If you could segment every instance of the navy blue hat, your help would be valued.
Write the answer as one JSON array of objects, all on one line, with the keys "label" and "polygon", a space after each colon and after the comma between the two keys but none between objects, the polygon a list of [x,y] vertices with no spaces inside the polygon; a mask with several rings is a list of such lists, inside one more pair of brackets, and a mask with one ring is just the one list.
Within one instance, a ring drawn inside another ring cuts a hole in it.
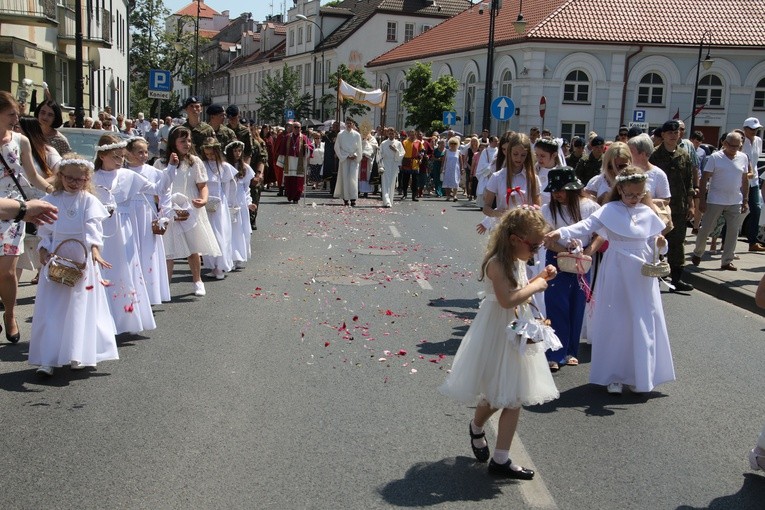
[{"label": "navy blue hat", "polygon": [[643,133],[642,129],[640,127],[634,126],[630,128],[629,129],[627,134],[629,139],[637,136]]},{"label": "navy blue hat", "polygon": [[600,136],[595,136],[589,144],[593,147],[597,146],[601,146],[605,144],[605,142],[604,138]]},{"label": "navy blue hat", "polygon": [[209,115],[217,115],[223,113],[224,113],[224,109],[221,105],[217,104],[211,104],[211,105],[207,107],[206,113]]},{"label": "navy blue hat", "polygon": [[663,124],[661,128],[662,132],[667,131],[675,131],[679,130],[679,126],[680,126],[679,122],[676,120],[668,120]]},{"label": "navy blue hat", "polygon": [[235,117],[239,115],[239,109],[237,105],[229,105],[226,109],[226,116],[229,117]]},{"label": "navy blue hat", "polygon": [[195,96],[190,96],[185,100],[184,105],[184,109],[191,105],[196,104],[201,104],[201,101]]}]

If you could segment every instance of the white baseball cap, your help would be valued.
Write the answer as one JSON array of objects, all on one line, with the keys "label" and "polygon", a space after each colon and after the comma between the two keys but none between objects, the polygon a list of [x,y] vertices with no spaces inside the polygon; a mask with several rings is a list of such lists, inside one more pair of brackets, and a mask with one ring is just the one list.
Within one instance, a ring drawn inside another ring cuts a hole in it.
[{"label": "white baseball cap", "polygon": [[762,127],[759,120],[755,117],[749,117],[751,118],[747,118],[744,122],[744,127],[746,127],[752,129],[758,129]]}]

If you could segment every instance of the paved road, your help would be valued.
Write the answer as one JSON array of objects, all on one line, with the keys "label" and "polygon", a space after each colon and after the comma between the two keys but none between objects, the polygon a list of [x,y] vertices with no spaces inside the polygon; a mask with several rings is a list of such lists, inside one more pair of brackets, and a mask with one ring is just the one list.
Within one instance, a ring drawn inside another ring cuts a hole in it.
[{"label": "paved road", "polygon": [[[0,508],[127,508],[131,509],[262,508],[358,509],[391,507],[605,509],[763,509],[765,477],[749,472],[745,457],[765,419],[762,404],[762,336],[765,320],[701,293],[664,296],[678,379],[646,397],[614,397],[587,383],[589,350],[583,347],[581,367],[562,369],[555,377],[562,395],[558,401],[524,411],[511,456],[536,468],[540,476],[531,483],[498,482],[487,478],[484,466],[473,463],[465,430],[472,411],[436,392],[478,305],[477,267],[486,241],[472,232],[479,214],[462,203],[426,200],[383,210],[362,199],[358,209],[341,208],[319,195],[308,200],[317,207],[288,205],[268,194],[254,243],[257,258],[247,269],[220,282],[210,281],[206,298],[194,298],[188,280],[173,284],[174,301],[155,310],[159,330],[121,340],[120,360],[83,373],[61,369],[53,379],[41,382],[25,362],[29,324],[22,325],[24,340],[19,346],[0,345],[1,473]],[[21,317],[31,315],[33,287],[23,286]],[[178,276],[189,278],[182,265]]]}]

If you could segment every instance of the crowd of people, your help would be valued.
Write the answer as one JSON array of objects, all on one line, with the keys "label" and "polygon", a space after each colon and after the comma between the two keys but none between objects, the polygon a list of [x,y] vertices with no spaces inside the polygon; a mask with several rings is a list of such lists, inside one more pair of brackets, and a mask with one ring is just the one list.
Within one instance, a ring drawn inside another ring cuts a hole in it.
[{"label": "crowd of people", "polygon": [[[492,414],[501,409],[499,436],[488,470],[512,478],[531,479],[534,472],[512,463],[507,455],[522,405],[539,404],[559,397],[551,374],[566,366],[577,366],[580,339],[593,342],[590,381],[620,395],[626,387],[642,394],[676,378],[659,290],[661,281],[674,293],[694,290],[684,279],[686,226],[698,235],[690,263],[700,266],[708,238],[723,237],[721,269],[735,271],[735,242],[745,216],[750,215],[745,230],[751,251],[765,251],[758,239],[762,207],[757,159],[762,150],[759,119],[745,119],[742,129],[724,134],[717,150],[705,144],[700,131],[685,139],[683,122],[673,118],[649,134],[623,126],[611,141],[595,133],[568,141],[539,128],[493,136],[486,130],[465,138],[451,130],[426,136],[417,130],[359,127],[350,117],[321,131],[292,122],[283,127],[247,123],[236,106],[209,105],[202,120],[202,103],[194,96],[184,101],[185,121],[113,118],[107,109],[91,127],[119,131],[129,138],[103,133],[92,162],[74,153],[58,129],[63,123],[61,108],[50,98],[36,107],[33,117],[19,118],[19,106],[10,94],[0,91],[0,139],[4,172],[0,187],[7,202],[1,201],[0,297],[5,307],[3,327],[9,342],[21,339],[14,311],[18,274],[23,268],[40,270],[28,361],[46,376],[65,364],[77,369],[118,357],[115,335],[156,329],[151,307],[169,300],[175,259],[187,259],[196,296],[204,296],[203,266],[215,280],[243,267],[251,257],[251,236],[262,191],[271,190],[295,204],[311,190],[325,190],[351,208],[362,198],[379,198],[381,207],[392,208],[395,198],[462,200],[484,213],[476,232],[492,235],[481,269],[486,302],[463,340],[442,392],[477,406],[469,431],[473,453],[483,463],[491,457],[482,427]],[[50,275],[63,266],[74,282]],[[563,259],[576,260],[576,270],[560,266]],[[618,318],[635,318],[627,329]],[[74,314],[87,320],[63,321]]]}]

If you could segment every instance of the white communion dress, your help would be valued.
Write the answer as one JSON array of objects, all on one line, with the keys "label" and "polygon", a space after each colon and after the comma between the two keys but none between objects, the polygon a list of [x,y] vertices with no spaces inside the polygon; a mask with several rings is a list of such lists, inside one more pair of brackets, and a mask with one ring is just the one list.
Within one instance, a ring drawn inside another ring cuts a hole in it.
[{"label": "white communion dress", "polygon": [[250,223],[248,206],[252,203],[252,199],[250,191],[250,184],[255,175],[253,169],[248,165],[244,165],[244,177],[235,179],[235,207],[232,211],[232,247],[233,261],[243,263],[249,261],[251,257],[251,247],[252,227]]},{"label": "white communion dress", "polygon": [[29,350],[29,363],[33,365],[58,367],[69,364],[74,361],[86,366],[93,366],[102,361],[119,359],[115,337],[116,331],[99,268],[92,260],[91,246],[103,246],[102,220],[108,217],[108,212],[96,197],[86,192],[70,193],[62,191],[46,196],[45,200],[59,208],[59,219],[52,225],[44,224],[39,227],[40,245],[51,253],[66,239],[78,239],[86,246],[87,255],[79,244],[70,242],[62,246],[58,254],[70,259],[87,262],[84,277],[72,288],[48,279],[48,266],[42,268],[36,295]]},{"label": "white communion dress", "polygon": [[215,161],[204,161],[207,177],[208,197],[207,216],[216,240],[221,252],[220,256],[204,256],[204,264],[206,268],[227,272],[231,271],[234,265],[232,254],[232,221],[230,211],[230,206],[233,201],[232,197],[236,170],[226,162],[219,164]]},{"label": "white communion dress", "polygon": [[[527,344],[525,337],[507,328],[519,319],[524,319],[530,322],[534,321],[532,309],[528,304],[517,306],[518,318],[514,309],[503,308],[496,299],[491,279],[485,278],[485,295],[477,314],[461,343],[452,365],[452,370],[440,388],[441,393],[469,405],[486,402],[494,408],[517,408],[523,405],[543,404],[559,397],[559,393],[551,375],[545,355],[545,344]],[[515,262],[515,276],[520,288],[528,284],[524,260]]]}]

